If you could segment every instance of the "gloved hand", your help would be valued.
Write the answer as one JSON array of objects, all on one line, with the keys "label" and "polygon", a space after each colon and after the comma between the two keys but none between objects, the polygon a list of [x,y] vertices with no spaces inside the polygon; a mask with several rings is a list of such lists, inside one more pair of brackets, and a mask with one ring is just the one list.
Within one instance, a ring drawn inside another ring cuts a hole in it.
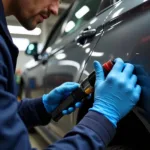
[{"label": "gloved hand", "polygon": [[111,122],[115,125],[115,128],[117,126],[117,122],[122,118],[135,106],[139,99],[141,91],[141,87],[135,83],[137,82],[137,76],[133,74],[134,66],[130,64],[125,64],[122,59],[119,58],[115,60],[115,64],[110,72],[107,76],[105,80],[104,76],[103,69],[99,62],[95,61],[94,63],[94,67],[96,72],[96,78],[95,89],[94,102],[93,107],[89,110],[95,111],[102,114]]},{"label": "gloved hand", "polygon": [[[42,98],[44,106],[47,112],[50,113],[59,105],[62,100],[66,100],[64,99],[73,91],[79,87],[79,84],[74,82],[67,82],[54,89],[48,94],[44,94]],[[69,114],[75,110],[75,108],[79,108],[81,105],[81,103],[79,102],[77,103],[76,103],[74,107],[71,107],[67,109],[69,110],[65,110],[62,112],[64,115]]]}]

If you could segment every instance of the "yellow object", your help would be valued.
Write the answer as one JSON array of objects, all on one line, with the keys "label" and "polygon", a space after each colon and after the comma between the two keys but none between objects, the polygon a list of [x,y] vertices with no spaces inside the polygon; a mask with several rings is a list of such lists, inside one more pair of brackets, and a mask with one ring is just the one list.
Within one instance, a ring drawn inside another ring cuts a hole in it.
[{"label": "yellow object", "polygon": [[93,92],[94,91],[92,87],[90,87],[86,89],[85,92],[87,94],[89,94]]},{"label": "yellow object", "polygon": [[17,100],[20,101],[21,101],[21,99],[18,95]]}]

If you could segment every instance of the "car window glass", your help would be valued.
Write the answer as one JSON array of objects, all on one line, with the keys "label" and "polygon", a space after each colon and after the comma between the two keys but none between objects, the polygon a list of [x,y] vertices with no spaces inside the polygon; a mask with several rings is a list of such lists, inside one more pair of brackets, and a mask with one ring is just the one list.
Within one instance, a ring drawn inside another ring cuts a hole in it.
[{"label": "car window glass", "polygon": [[99,8],[99,6],[101,2],[101,0],[94,0],[94,3],[93,0],[79,0],[77,5],[68,19],[68,20],[64,28],[64,30],[62,34],[62,36],[68,35],[74,32],[80,27],[88,21],[93,17],[95,16]]},{"label": "car window glass", "polygon": [[[120,0],[95,0],[93,4],[93,0],[80,0],[76,6],[73,10],[70,16],[67,20],[69,20],[66,24],[66,20],[60,22],[59,26],[57,28],[56,32],[54,32],[53,36],[50,41],[48,45],[51,46],[52,44],[56,44],[62,41],[60,37],[67,35],[76,31],[79,27],[85,23],[93,17],[95,16],[99,9],[99,11],[101,11],[106,8],[110,6],[113,2],[116,2]],[[67,18],[68,14],[66,17]]]}]

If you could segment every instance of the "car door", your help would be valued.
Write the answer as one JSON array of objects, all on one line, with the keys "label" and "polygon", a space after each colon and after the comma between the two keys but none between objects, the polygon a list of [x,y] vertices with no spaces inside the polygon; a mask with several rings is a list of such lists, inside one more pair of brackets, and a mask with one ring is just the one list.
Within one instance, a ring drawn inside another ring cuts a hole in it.
[{"label": "car door", "polygon": [[[142,19],[146,19],[145,11],[148,10],[148,1],[147,3],[142,0],[136,0],[131,2],[130,0],[121,1],[119,0],[120,1],[114,3],[113,8],[114,8],[110,15],[109,15],[105,21],[104,26],[104,32],[94,49],[88,62],[88,66],[85,68],[86,72],[91,72],[93,69],[93,62],[94,60],[98,60],[102,63],[106,62],[107,60],[116,58],[117,57],[121,57],[125,60],[128,61],[134,48],[140,42],[139,39],[141,39],[141,40],[145,38],[144,33],[145,35],[148,30],[145,26],[146,26],[145,22],[147,23],[148,21]],[[95,23],[95,24],[99,24],[98,19]],[[143,7],[143,10],[140,10],[141,7]],[[141,18],[142,21],[140,21]]]},{"label": "car door", "polygon": [[[103,32],[103,24],[108,14],[112,11],[112,7],[108,8],[106,7],[109,6],[113,3],[110,0],[106,1],[95,0],[95,3],[91,0],[77,0],[68,15],[68,17],[64,21],[60,29],[60,32],[53,41],[53,45],[49,44],[46,50],[49,54],[49,59],[47,63],[46,74],[46,87],[47,93],[55,87],[58,86],[64,82],[69,81],[78,81],[78,80],[85,65],[93,48],[96,44],[99,38]],[[65,133],[66,133],[75,125],[76,121],[76,113],[63,117],[58,123],[52,122],[47,126],[50,133],[52,132],[59,137],[63,137]],[[98,19],[96,15],[99,8],[103,9],[107,8],[104,12],[99,15],[99,24],[95,25],[94,22]]]},{"label": "car door", "polygon": [[[150,21],[149,23],[150,17],[150,1],[137,0],[133,1],[129,0],[123,0],[125,1],[120,1],[114,4],[114,9],[105,22],[104,27],[104,33],[97,44],[93,51],[89,60],[85,68],[85,72],[90,73],[93,69],[93,61],[96,60],[100,61],[102,64],[110,59],[115,59],[113,58],[121,57],[124,61],[129,62],[135,65],[135,73],[138,77],[138,82],[142,87],[142,92],[139,104],[133,111],[135,113],[130,113],[123,125],[123,128],[118,127],[121,131],[117,140],[115,144],[119,141],[121,145],[121,143],[133,145],[135,149],[149,149],[149,144],[148,140],[150,139],[149,131],[150,127],[149,122],[149,101],[150,93],[149,89],[150,85],[149,83],[150,65],[149,61],[150,57],[150,51],[149,53],[150,45]],[[78,119],[78,121],[85,115],[87,111],[92,105],[92,103],[87,105],[88,107],[81,108]],[[83,77],[86,76],[83,71]],[[81,76],[80,80],[84,79]],[[143,136],[138,137],[139,134]],[[82,113],[84,110],[84,114]]]}]

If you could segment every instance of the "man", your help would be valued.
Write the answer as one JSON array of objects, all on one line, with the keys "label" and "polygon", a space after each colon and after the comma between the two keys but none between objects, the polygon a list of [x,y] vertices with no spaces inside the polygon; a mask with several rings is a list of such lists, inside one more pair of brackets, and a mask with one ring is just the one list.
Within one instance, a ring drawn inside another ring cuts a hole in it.
[{"label": "man", "polygon": [[[30,30],[35,28],[37,24],[43,22],[43,20],[49,17],[51,13],[55,15],[58,15],[59,0],[0,0],[0,149],[5,150],[31,150],[31,148],[28,137],[27,128],[39,125],[45,125],[50,122],[51,117],[51,113],[65,97],[79,86],[77,83],[65,83],[48,93],[39,98],[32,100],[27,99],[17,103],[16,94],[16,90],[14,78],[14,74],[16,65],[16,61],[18,53],[18,49],[14,45],[8,31],[5,16],[14,15],[24,27]],[[92,149],[97,150],[104,149],[113,137],[115,133],[115,129],[117,126],[117,122],[127,114],[136,104],[139,99],[141,90],[140,86],[136,84],[138,78],[133,73],[134,67],[130,64],[126,64],[120,59],[116,59],[114,67],[105,79],[102,67],[97,61],[94,62],[94,66],[96,73],[96,77],[94,101],[93,107],[89,109],[89,111],[79,124],[74,127],[64,138],[53,144],[48,147],[47,150],[60,149],[70,149],[68,150],[77,149],[81,150],[85,149],[88,150]],[[68,114],[72,112],[73,108],[63,111],[64,114]],[[80,107],[77,103],[75,107]]]}]

